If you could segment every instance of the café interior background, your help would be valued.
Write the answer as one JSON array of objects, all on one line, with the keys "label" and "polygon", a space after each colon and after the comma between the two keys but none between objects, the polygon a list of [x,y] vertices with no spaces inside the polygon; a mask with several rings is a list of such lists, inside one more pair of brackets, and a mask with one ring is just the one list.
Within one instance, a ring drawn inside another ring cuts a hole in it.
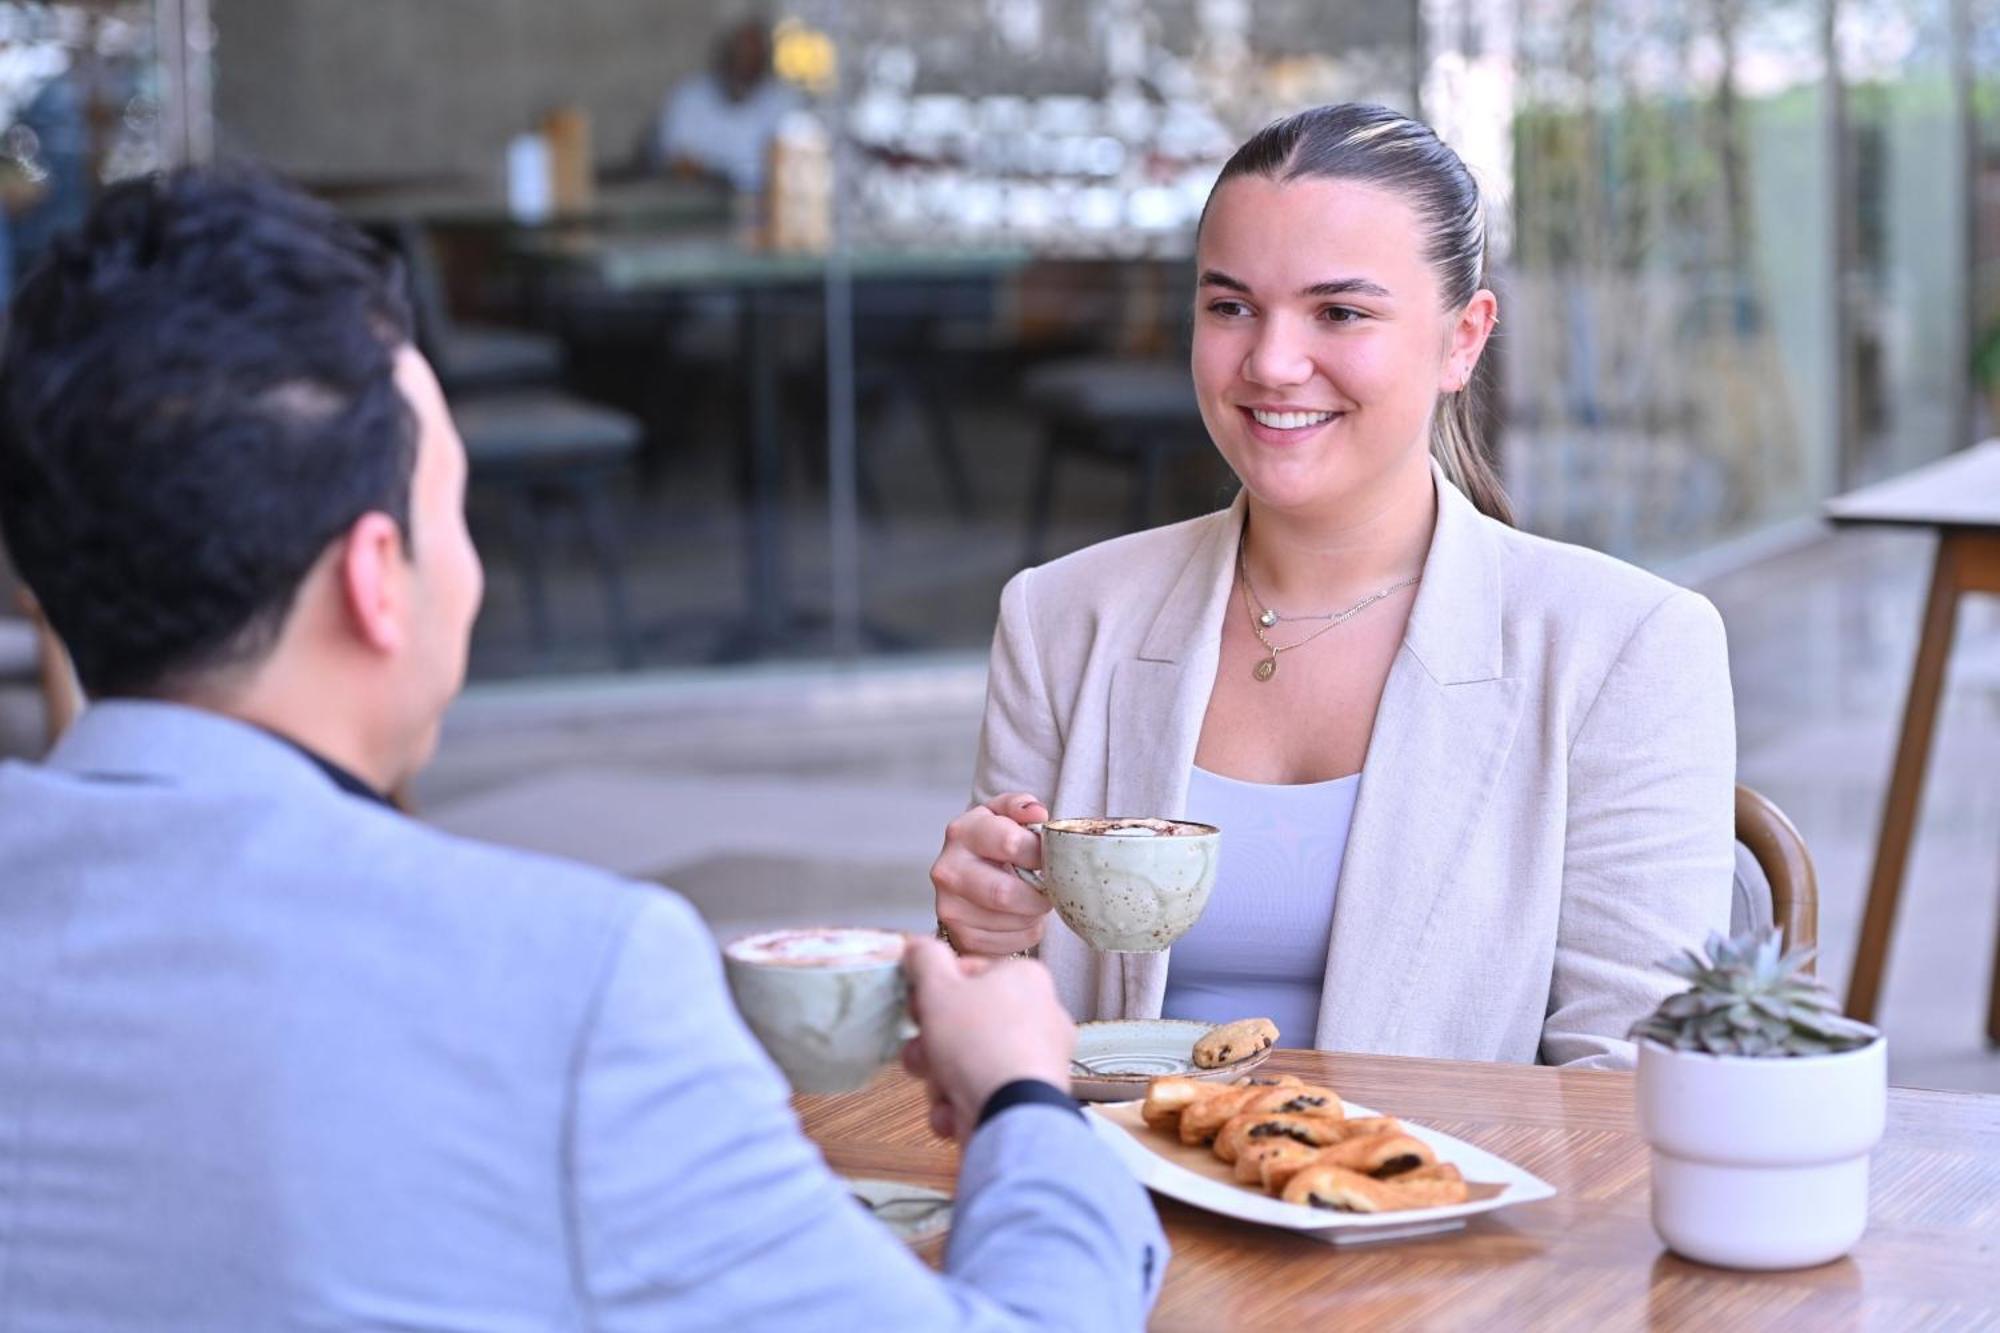
[{"label": "caf\u00e9 interior background", "polygon": [[[1822,864],[1828,971],[1846,968],[1929,561],[1922,539],[1825,533],[1820,503],[2000,431],[2000,0],[772,0],[166,0],[0,3],[0,176],[37,181],[40,198],[11,230],[17,266],[103,181],[169,161],[249,153],[289,173],[405,249],[432,339],[509,330],[520,382],[449,383],[475,447],[471,518],[490,573],[465,700],[422,796],[439,822],[670,878],[718,921],[780,916],[816,892],[860,918],[929,919],[923,868],[965,787],[998,588],[1022,564],[1217,506],[1229,492],[1185,388],[1192,226],[1220,163],[1247,133],[1282,112],[1330,100],[1375,99],[1428,119],[1467,157],[1490,197],[1502,327],[1488,359],[1485,415],[1524,528],[1613,552],[1703,589],[1730,625],[1744,772],[1798,819]],[[1945,1080],[2000,1083],[1972,1033],[1995,932],[2000,664],[1990,608],[1969,607],[1887,1006],[1891,1016],[1951,1012]],[[744,18],[771,25],[774,69],[807,112],[780,136],[765,198],[662,175],[648,161],[662,100]],[[507,394],[532,392],[547,413],[510,413]],[[701,813],[663,831],[657,805]]]},{"label": "caf\u00e9 interior background", "polygon": [[[1022,389],[1059,362],[1178,361],[1184,352],[1191,225],[1213,174],[1234,143],[1273,115],[1318,101],[1371,98],[1430,117],[1469,155],[1493,196],[1505,314],[1492,409],[1506,477],[1530,528],[1650,562],[1672,561],[1810,513],[1821,496],[1939,455],[1971,432],[1970,340],[2000,309],[1993,273],[2000,44],[1983,14],[1940,0],[1509,1],[1423,4],[1313,0],[866,0],[745,7],[653,0],[319,0],[211,0],[214,142],[356,196],[388,186],[498,189],[507,142],[559,107],[587,114],[591,158],[610,169],[635,156],[670,85],[699,70],[730,20],[760,12],[778,25],[776,61],[845,140],[833,161],[845,249],[930,251],[922,276],[855,273],[845,329],[828,329],[823,302],[792,291],[765,325],[784,390],[779,595],[805,612],[859,611],[860,634],[804,623],[750,636],[763,654],[979,647],[1001,582],[1022,562],[1044,432]],[[728,622],[792,609],[747,605],[742,362],[730,290],[547,272],[467,216],[436,226],[458,312],[560,329],[577,387],[642,416],[648,435],[619,502],[642,664],[699,663],[729,654]],[[558,642],[534,652],[508,577],[503,516],[482,532],[499,574],[474,663],[480,676],[602,666],[611,656],[590,565],[574,542],[551,544]],[[1137,463],[1083,452],[1061,459],[1045,555],[1130,528]],[[850,342],[834,416],[852,414],[858,514],[844,536],[828,478],[827,343]],[[1166,458],[1149,523],[1212,507],[1223,480],[1198,441]],[[692,231],[730,223],[730,200],[640,197],[629,201],[630,230],[653,236],[674,213]]]}]

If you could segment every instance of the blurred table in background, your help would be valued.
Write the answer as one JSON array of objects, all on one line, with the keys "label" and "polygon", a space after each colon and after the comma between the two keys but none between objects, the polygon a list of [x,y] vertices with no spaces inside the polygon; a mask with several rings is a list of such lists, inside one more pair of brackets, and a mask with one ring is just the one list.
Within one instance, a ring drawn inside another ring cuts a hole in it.
[{"label": "blurred table in background", "polygon": [[314,190],[360,224],[410,220],[438,229],[507,231],[644,230],[715,226],[728,221],[732,206],[729,194],[701,182],[653,179],[598,182],[589,208],[583,212],[557,214],[541,219],[524,219],[510,209],[502,183],[498,181],[450,180],[324,185]]},{"label": "blurred table in background", "polygon": [[[781,431],[778,317],[786,311],[819,310],[836,261],[827,255],[748,248],[726,231],[694,230],[671,234],[545,229],[514,232],[508,245],[512,259],[527,269],[535,303],[546,308],[583,296],[641,299],[712,293],[727,296],[736,324],[736,364],[744,382],[744,446],[748,449],[744,616],[727,636],[720,655],[726,659],[758,657],[781,645],[797,650],[801,624],[784,583],[784,534],[779,503],[783,464]],[[910,289],[897,314],[918,328],[936,312],[924,309],[923,290],[963,282],[993,283],[1026,266],[1033,257],[1025,250],[904,249],[858,250],[839,257],[840,270],[857,287]]]},{"label": "blurred table in background", "polygon": [[[549,268],[564,280],[624,292],[801,285],[820,286],[827,280],[831,260],[825,254],[782,252],[748,247],[724,232],[694,228],[680,234],[622,233],[602,230],[540,229],[522,231],[510,244],[514,255]],[[844,256],[844,269],[853,280],[915,281],[924,279],[993,276],[1024,267],[1034,256],[1025,249],[855,249]]]},{"label": "blurred table in background", "polygon": [[[1938,537],[1935,561],[1875,858],[1861,938],[1847,997],[1847,1012],[1865,1021],[1874,1020],[1928,760],[1961,596],[1966,593],[2000,594],[2000,439],[1980,444],[1904,475],[1828,501],[1827,515],[1834,524],[1894,526],[1932,531]],[[2000,945],[1996,945],[1987,1023],[1988,1040],[2000,1045]]]}]

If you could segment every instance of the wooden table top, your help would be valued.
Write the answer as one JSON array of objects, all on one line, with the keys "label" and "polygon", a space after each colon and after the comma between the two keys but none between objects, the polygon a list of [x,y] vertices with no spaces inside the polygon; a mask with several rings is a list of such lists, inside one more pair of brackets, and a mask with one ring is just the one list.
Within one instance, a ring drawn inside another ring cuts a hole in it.
[{"label": "wooden table top", "polygon": [[1887,525],[2000,530],[2000,440],[1989,440],[1897,477],[1830,499],[1825,506],[1828,517],[1838,525]]},{"label": "wooden table top", "polygon": [[[1152,1327],[1206,1331],[1264,1327],[1365,1328],[1907,1328],[2000,1329],[2000,1096],[1894,1089],[1890,1095],[1887,1133],[1873,1160],[1870,1230],[1850,1257],[1816,1269],[1774,1274],[1735,1273],[1686,1262],[1665,1252],[1648,1218],[1648,1149],[1637,1133],[1631,1074],[1279,1050],[1265,1068],[1330,1084],[1351,1100],[1443,1130],[1512,1160],[1557,1186],[1556,1198],[1474,1217],[1464,1232],[1344,1249],[1209,1214],[1156,1197],[1175,1254]],[[921,1087],[897,1070],[856,1094],[797,1098],[804,1124],[837,1171],[952,1187],[957,1150],[927,1132]],[[942,1246],[933,1242],[925,1256],[936,1263]]]}]

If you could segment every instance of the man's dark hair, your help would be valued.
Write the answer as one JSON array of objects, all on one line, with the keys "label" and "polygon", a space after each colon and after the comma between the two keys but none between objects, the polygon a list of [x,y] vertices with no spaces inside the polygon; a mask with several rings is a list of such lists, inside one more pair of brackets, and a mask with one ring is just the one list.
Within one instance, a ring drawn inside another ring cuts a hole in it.
[{"label": "man's dark hair", "polygon": [[409,503],[417,433],[413,412],[394,381],[396,355],[413,327],[395,262],[326,206],[255,168],[182,170],[109,188],[78,232],[60,240],[18,291],[0,369],[0,536],[71,655],[84,688],[94,696],[171,694],[209,671],[261,658],[275,640],[303,579],[330,542],[370,510],[390,514],[409,541]]}]

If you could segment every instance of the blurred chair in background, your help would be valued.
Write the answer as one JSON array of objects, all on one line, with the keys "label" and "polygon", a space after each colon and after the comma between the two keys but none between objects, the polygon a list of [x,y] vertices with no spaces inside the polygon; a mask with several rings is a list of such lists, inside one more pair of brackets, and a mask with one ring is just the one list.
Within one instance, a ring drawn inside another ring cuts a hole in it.
[{"label": "blurred chair in background", "polygon": [[33,684],[40,693],[45,740],[51,746],[84,707],[85,700],[65,649],[46,621],[29,590],[17,580],[4,559],[0,557],[0,684]]},{"label": "blurred chair in background", "polygon": [[1041,562],[1056,493],[1058,464],[1064,459],[1095,458],[1133,471],[1125,531],[1148,528],[1165,467],[1173,459],[1211,452],[1212,445],[1200,416],[1186,361],[1134,361],[1109,358],[1081,358],[1048,363],[1029,372],[1023,382],[1023,398],[1041,419],[1042,449],[1030,501],[1024,563],[1031,565]]},{"label": "blurred chair in background", "polygon": [[44,735],[51,746],[84,706],[84,698],[65,649],[42,615],[31,591],[21,583],[0,547],[0,684],[32,684],[40,694]]},{"label": "blurred chair in background", "polygon": [[612,645],[621,667],[636,664],[638,649],[630,612],[622,541],[611,492],[618,478],[629,473],[640,449],[642,430],[635,418],[557,392],[528,390],[473,395],[452,399],[452,412],[467,452],[473,484],[505,492],[509,506],[513,549],[523,581],[533,642],[545,653],[554,641],[545,583],[545,562],[550,531],[565,510],[576,517],[601,584]]},{"label": "blurred chair in background", "polygon": [[438,373],[466,448],[472,484],[503,492],[509,511],[512,547],[522,579],[532,639],[538,652],[546,655],[555,641],[545,582],[549,536],[560,513],[576,517],[603,591],[609,637],[619,666],[636,665],[638,646],[630,612],[623,546],[612,495],[614,481],[630,470],[641,452],[645,431],[637,418],[555,388],[562,367],[561,344],[554,338],[495,327],[458,324],[452,319],[428,236],[414,220],[389,227],[388,238],[405,262],[419,348]]},{"label": "blurred chair in background", "polygon": [[[994,350],[990,329],[995,296],[990,276],[974,278],[867,280],[853,284],[854,390],[859,427],[855,460],[858,499],[869,517],[879,520],[886,511],[883,455],[894,437],[885,427],[899,418],[913,424],[936,472],[943,495],[957,519],[972,518],[977,502],[949,402],[967,361],[992,357]],[[826,375],[822,364],[811,367],[799,398],[813,402],[820,414],[810,425],[795,428],[816,482],[826,485],[825,416]]]},{"label": "blurred chair in background", "polygon": [[493,389],[557,384],[563,376],[563,350],[560,341],[545,334],[498,325],[455,321],[450,311],[441,269],[429,238],[420,222],[405,218],[380,228],[384,240],[394,248],[404,263],[417,325],[418,340],[447,394]]}]

